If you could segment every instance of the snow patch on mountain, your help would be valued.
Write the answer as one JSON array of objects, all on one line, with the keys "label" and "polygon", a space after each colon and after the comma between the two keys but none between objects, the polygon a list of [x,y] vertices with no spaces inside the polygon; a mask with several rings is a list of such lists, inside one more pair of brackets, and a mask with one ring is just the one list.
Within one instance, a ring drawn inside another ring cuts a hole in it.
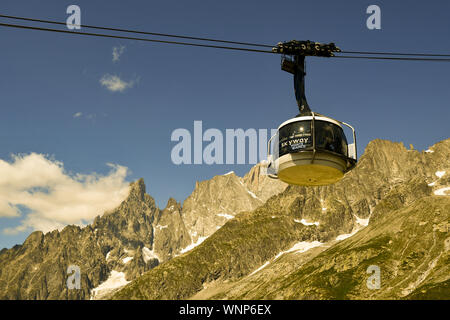
[{"label": "snow patch on mountain", "polygon": [[306,241],[302,241],[295,244],[289,249],[285,251],[283,251],[277,254],[273,259],[266,262],[261,266],[252,272],[249,276],[250,276],[262,270],[263,269],[272,262],[276,260],[283,255],[289,253],[302,253],[319,246],[322,246],[324,243],[317,241],[308,242]]},{"label": "snow patch on mountain", "polygon": [[370,223],[369,222],[370,218],[364,219],[357,217],[359,216],[354,215],[354,216],[356,219],[356,223],[360,225],[365,227],[366,226]]},{"label": "snow patch on mountain", "polygon": [[446,171],[436,171],[435,174],[438,178],[442,178],[446,173]]},{"label": "snow patch on mountain", "polygon": [[323,245],[323,243],[318,241],[314,241],[310,242],[306,241],[302,241],[297,243],[292,247],[289,250],[280,252],[274,259],[275,260],[277,259],[284,254],[293,252],[296,253],[302,253],[307,251],[315,247],[317,247]]},{"label": "snow patch on mountain", "polygon": [[254,274],[255,274],[263,269],[268,265],[269,265],[270,261],[265,262],[262,266],[261,266],[255,270],[251,273],[248,275],[250,276]]},{"label": "snow patch on mountain", "polygon": [[155,250],[151,250],[146,247],[143,247],[142,250],[143,258],[146,263],[151,259],[158,259],[156,260],[160,261],[160,259],[158,255],[153,251]]},{"label": "snow patch on mountain", "polygon": [[247,191],[253,198],[258,199],[259,199],[254,193],[248,190]]},{"label": "snow patch on mountain", "polygon": [[336,237],[336,241],[341,241],[346,239],[352,236],[357,232],[356,229],[351,233],[347,234],[342,234]]},{"label": "snow patch on mountain", "polygon": [[449,196],[450,191],[450,187],[443,187],[445,188],[441,188],[434,191],[434,194],[440,196]]},{"label": "snow patch on mountain", "polygon": [[207,237],[199,237],[195,243],[192,243],[180,251],[181,254],[185,253],[191,250],[202,243],[203,241],[207,239]]},{"label": "snow patch on mountain", "polygon": [[351,233],[347,234],[342,234],[337,236],[335,240],[337,241],[341,241],[346,239],[354,235],[359,231],[364,228],[360,226],[361,227],[355,227],[352,231]]},{"label": "snow patch on mountain", "polygon": [[370,219],[370,214],[368,218],[364,219],[357,217],[359,216],[354,215],[354,216],[356,219],[356,224],[358,225],[354,226],[354,227],[351,233],[338,235],[335,240],[337,241],[341,241],[346,239],[354,235],[361,230],[368,226]]},{"label": "snow patch on mountain", "polygon": [[127,258],[123,258],[122,261],[124,264],[125,264],[131,261],[132,259],[133,261],[133,257],[125,257]]},{"label": "snow patch on mountain", "polygon": [[318,222],[309,222],[304,219],[298,220],[299,219],[294,219],[294,222],[304,224],[302,225],[309,226],[314,225],[319,226],[320,223]]},{"label": "snow patch on mountain", "polygon": [[125,277],[125,273],[112,270],[110,275],[108,279],[102,283],[97,287],[91,290],[91,300],[94,299],[100,299],[110,293],[128,284],[131,281],[127,281]]},{"label": "snow patch on mountain", "polygon": [[218,213],[217,216],[223,217],[229,220],[234,218],[234,215],[232,215],[224,213]]},{"label": "snow patch on mountain", "polygon": [[324,204],[324,200],[322,199],[320,199],[320,201],[322,208],[322,212],[328,211],[327,210],[327,208]]}]

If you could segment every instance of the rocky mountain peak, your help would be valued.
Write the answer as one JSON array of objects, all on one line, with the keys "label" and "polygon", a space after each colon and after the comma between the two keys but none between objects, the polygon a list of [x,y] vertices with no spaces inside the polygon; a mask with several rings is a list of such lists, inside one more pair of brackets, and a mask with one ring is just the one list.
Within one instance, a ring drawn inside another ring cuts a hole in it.
[{"label": "rocky mountain peak", "polygon": [[228,221],[234,218],[236,214],[245,211],[251,211],[262,205],[268,198],[279,193],[285,189],[288,185],[280,181],[268,178],[264,173],[261,164],[256,164],[245,177],[239,177],[232,171],[225,174],[216,176],[209,180],[197,182],[194,190],[190,196],[184,201],[182,209],[184,222],[189,233],[194,243],[211,235]]},{"label": "rocky mountain peak", "polygon": [[23,245],[25,247],[31,247],[39,245],[43,240],[44,236],[43,232],[41,231],[35,231],[29,235],[25,241]]},{"label": "rocky mountain peak", "polygon": [[249,184],[257,188],[259,185],[262,178],[261,165],[259,162],[258,164],[252,167],[249,172],[245,175],[244,180]]},{"label": "rocky mountain peak", "polygon": [[380,139],[371,140],[367,145],[361,158],[361,160],[364,158],[372,158],[376,159],[383,158],[391,158],[398,154],[403,154],[407,150],[402,142],[394,142],[386,140]]},{"label": "rocky mountain peak", "polygon": [[270,197],[279,193],[285,190],[288,185],[280,180],[276,180],[269,178],[266,173],[266,169],[260,162],[250,169],[250,171],[241,179],[247,189],[257,196],[261,200],[264,202]]},{"label": "rocky mountain peak", "polygon": [[180,202],[179,204],[174,198],[170,197],[168,201],[165,209],[163,210],[173,211],[178,210],[178,212],[181,208]]},{"label": "rocky mountain peak", "polygon": [[146,188],[145,183],[143,178],[140,179],[134,182],[130,183],[130,190],[129,194],[128,199],[134,199],[139,201],[144,201],[146,192]]}]

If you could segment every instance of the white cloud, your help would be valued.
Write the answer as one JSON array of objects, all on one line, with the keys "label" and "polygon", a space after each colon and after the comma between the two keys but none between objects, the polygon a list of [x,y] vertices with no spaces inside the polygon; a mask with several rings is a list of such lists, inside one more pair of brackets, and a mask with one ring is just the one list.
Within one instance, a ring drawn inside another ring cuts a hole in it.
[{"label": "white cloud", "polygon": [[129,183],[125,180],[128,173],[128,168],[119,165],[109,164],[110,170],[105,176],[96,173],[88,174],[72,174],[65,171],[63,163],[40,154],[32,153],[27,155],[13,156],[11,163],[0,159],[0,217],[16,217],[22,214],[19,208],[28,208],[18,227],[2,229],[5,234],[13,234],[31,229],[46,232],[56,229],[60,229],[66,225],[71,224],[82,225],[91,221],[98,215],[115,208],[127,197],[129,190]]},{"label": "white cloud", "polygon": [[122,46],[117,47],[113,47],[113,51],[112,53],[113,57],[112,61],[114,62],[118,62],[120,60],[120,56],[124,53],[125,47],[125,46],[120,45]]},{"label": "white cloud", "polygon": [[[78,112],[73,115],[74,120],[75,119],[85,119],[93,121],[97,118],[97,114],[96,113],[86,114],[81,113],[83,112]],[[102,114],[103,117],[106,117],[106,114]]]},{"label": "white cloud", "polygon": [[123,80],[119,77],[115,75],[105,74],[100,80],[101,85],[105,87],[109,90],[113,92],[122,92],[128,88],[130,88],[134,85],[134,81],[130,81],[128,82]]}]

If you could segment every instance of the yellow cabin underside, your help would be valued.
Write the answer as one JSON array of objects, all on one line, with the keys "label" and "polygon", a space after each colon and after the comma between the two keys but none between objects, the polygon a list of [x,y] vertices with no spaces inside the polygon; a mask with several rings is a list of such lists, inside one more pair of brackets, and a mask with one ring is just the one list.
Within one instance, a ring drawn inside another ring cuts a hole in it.
[{"label": "yellow cabin underside", "polygon": [[319,164],[307,164],[303,165],[296,165],[288,167],[278,172],[278,178],[283,181],[289,184],[304,186],[319,186],[332,184],[337,182],[343,178],[344,174],[343,172],[333,167]]}]

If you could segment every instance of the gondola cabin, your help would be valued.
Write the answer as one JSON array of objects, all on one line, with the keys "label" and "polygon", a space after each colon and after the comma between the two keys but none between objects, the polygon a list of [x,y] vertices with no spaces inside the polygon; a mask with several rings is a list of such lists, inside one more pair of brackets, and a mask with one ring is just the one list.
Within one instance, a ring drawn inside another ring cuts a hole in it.
[{"label": "gondola cabin", "polygon": [[[279,126],[277,133],[270,139],[268,147],[268,174],[273,178],[277,178],[289,184],[305,186],[319,186],[332,184],[342,179],[345,173],[351,170],[355,166],[357,159],[355,128],[347,124],[322,115],[311,112],[311,116],[300,116],[287,120]],[[353,142],[349,145],[342,126],[348,126],[353,132]],[[274,145],[273,152],[270,151]]]}]

